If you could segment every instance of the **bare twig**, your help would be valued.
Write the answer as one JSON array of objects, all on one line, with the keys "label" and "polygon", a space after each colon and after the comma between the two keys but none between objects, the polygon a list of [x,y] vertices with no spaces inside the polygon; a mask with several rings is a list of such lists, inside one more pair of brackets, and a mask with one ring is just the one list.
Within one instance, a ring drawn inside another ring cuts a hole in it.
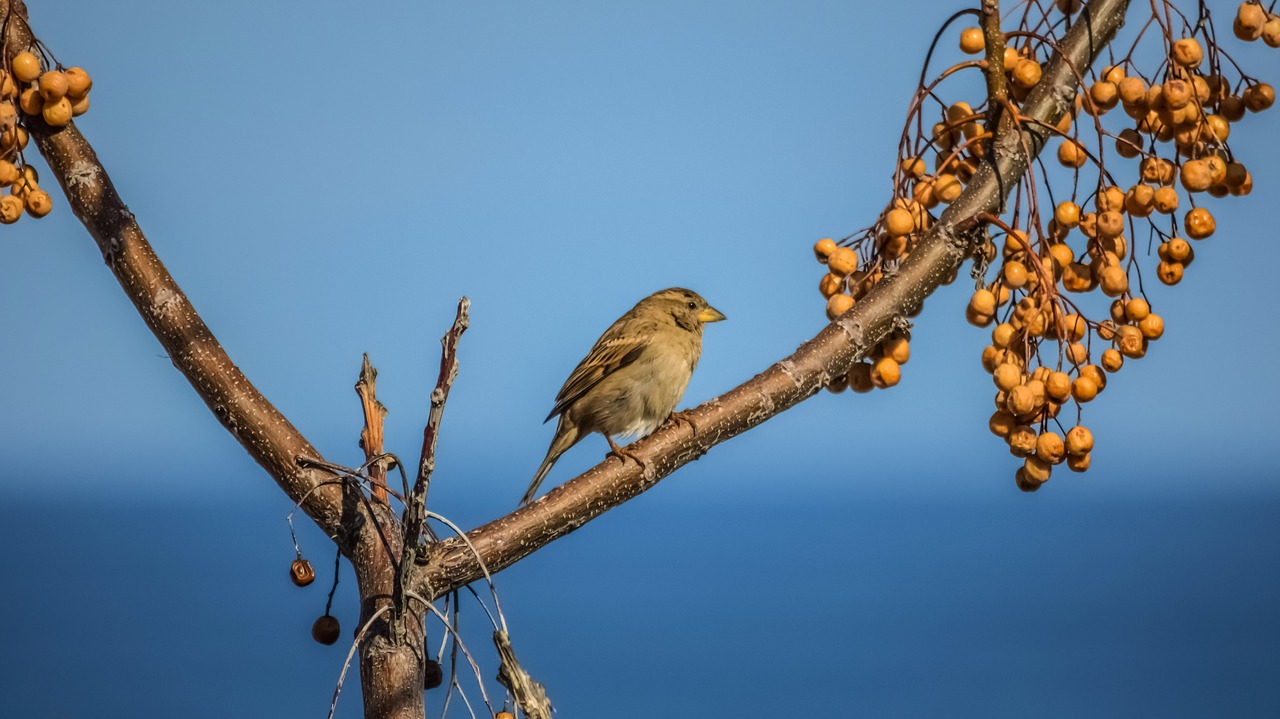
[{"label": "bare twig", "polygon": [[394,600],[398,633],[403,627],[403,618],[407,614],[404,593],[419,552],[423,549],[419,545],[426,521],[425,501],[430,481],[435,468],[435,459],[444,408],[452,385],[458,374],[457,347],[459,339],[469,326],[469,299],[464,297],[459,300],[454,324],[441,340],[442,350],[437,383],[430,396],[430,411],[425,429],[418,475],[404,510],[404,534],[401,559],[396,583]]},{"label": "bare twig", "polygon": [[528,719],[552,719],[552,707],[543,685],[532,678],[516,659],[509,637],[505,631],[494,631],[493,640],[499,654],[500,663],[498,681],[510,691]]},{"label": "bare twig", "polygon": [[376,385],[377,371],[372,365],[366,352],[363,356],[361,371],[354,388],[361,400],[364,422],[360,437],[360,446],[364,451],[371,481],[371,493],[374,498],[384,502],[388,501],[386,481],[387,465],[384,456],[384,421],[388,410],[376,397]]}]

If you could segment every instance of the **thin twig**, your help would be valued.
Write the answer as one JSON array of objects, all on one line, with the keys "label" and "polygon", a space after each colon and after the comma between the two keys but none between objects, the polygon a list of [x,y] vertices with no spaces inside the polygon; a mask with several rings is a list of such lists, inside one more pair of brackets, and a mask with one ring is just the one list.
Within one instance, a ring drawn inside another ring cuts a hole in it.
[{"label": "thin twig", "polygon": [[469,326],[469,299],[464,297],[459,300],[454,324],[441,340],[442,350],[437,383],[430,396],[430,410],[424,436],[418,475],[405,507],[403,520],[404,530],[401,559],[396,578],[393,601],[395,608],[396,637],[403,637],[404,619],[407,613],[403,593],[410,579],[417,555],[422,550],[420,543],[426,520],[425,503],[431,477],[434,471],[441,421],[450,390],[458,374],[457,347],[460,338]]},{"label": "thin twig", "polygon": [[361,370],[354,388],[361,401],[364,423],[360,436],[360,446],[364,451],[369,471],[372,497],[386,503],[388,500],[386,478],[387,466],[384,458],[384,423],[388,410],[376,397],[376,385],[377,371],[373,366],[366,352],[362,360]]}]

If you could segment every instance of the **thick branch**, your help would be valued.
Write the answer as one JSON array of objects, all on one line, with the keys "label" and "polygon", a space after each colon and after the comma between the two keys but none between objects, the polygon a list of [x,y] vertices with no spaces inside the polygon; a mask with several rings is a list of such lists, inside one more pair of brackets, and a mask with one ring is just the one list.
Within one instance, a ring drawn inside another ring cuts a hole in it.
[{"label": "thick branch", "polygon": [[[634,463],[610,459],[557,488],[535,502],[469,532],[468,536],[479,557],[458,538],[438,543],[425,570],[419,576],[422,594],[438,596],[482,577],[478,558],[494,573],[648,489],[680,467],[701,457],[712,447],[758,425],[818,392],[832,378],[846,372],[892,329],[905,325],[907,316],[957,268],[972,248],[977,215],[996,212],[1044,145],[1048,131],[1031,123],[996,135],[993,163],[983,163],[962,194],[942,215],[903,264],[853,307],[789,356],[742,385],[686,413],[698,430],[695,435],[685,423],[670,423],[628,448],[646,462],[644,471]],[[1128,0],[1094,0],[1062,41],[1062,54],[1056,54],[1021,109],[1022,114],[1052,127],[1071,106],[1077,84],[1071,66],[1088,67],[1123,23]]]},{"label": "thick branch", "polygon": [[[171,359],[222,424],[275,479],[281,487],[329,536],[341,536],[342,494],[337,484],[322,484],[333,477],[321,470],[300,468],[295,461],[298,456],[322,456],[250,382],[234,364],[155,253],[131,212],[124,204],[94,151],[73,123],[61,128],[50,127],[38,118],[29,117],[23,121],[63,189],[70,206],[97,243],[107,265]],[[18,53],[35,44],[26,24],[26,9],[22,0],[0,0],[0,17],[22,17],[8,21],[5,48],[8,62]]]}]

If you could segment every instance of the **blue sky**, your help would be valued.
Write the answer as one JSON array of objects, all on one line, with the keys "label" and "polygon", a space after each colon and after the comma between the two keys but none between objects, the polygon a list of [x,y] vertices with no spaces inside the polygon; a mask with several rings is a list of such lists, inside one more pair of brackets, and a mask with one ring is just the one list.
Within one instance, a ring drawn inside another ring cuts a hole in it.
[{"label": "blue sky", "polygon": [[[934,29],[960,5],[751,2],[541,3],[219,3],[31,3],[34,29],[65,65],[82,65],[95,77],[91,111],[78,122],[160,255],[243,371],[332,461],[356,464],[360,415],[352,387],[364,351],[379,369],[389,448],[411,456],[419,444],[442,335],[462,294],[472,298],[472,318],[443,432],[433,508],[469,527],[511,509],[545,450],[552,428],[540,424],[562,380],[610,321],[651,291],[678,284],[698,290],[730,318],[707,330],[704,356],[685,398],[690,406],[748,379],[824,326],[811,243],[868,225],[885,202],[901,119]],[[1061,658],[1060,644],[1122,617],[1125,668],[1179,656],[1158,643],[1207,626],[1199,656],[1275,668],[1255,639],[1280,639],[1277,625],[1220,627],[1280,597],[1273,568],[1256,549],[1276,541],[1272,411],[1278,396],[1273,288],[1277,147],[1270,113],[1234,127],[1231,144],[1255,172],[1252,197],[1210,203],[1219,225],[1178,288],[1154,287],[1151,301],[1168,326],[1145,360],[1127,365],[1084,416],[1100,442],[1089,474],[1059,476],[1032,498],[1013,489],[1014,460],[986,428],[993,389],[978,360],[988,332],[964,325],[961,282],[926,303],[900,387],[866,396],[820,396],[713,452],[643,497],[499,577],[518,647],[568,716],[652,711],[655,697],[683,697],[672,717],[720,707],[835,710],[847,685],[866,699],[889,690],[871,665],[931,667],[930,637],[958,651],[975,647],[974,626],[1011,638],[986,660],[964,659],[991,681],[946,682],[938,671],[908,672],[901,691],[984,717],[1029,711],[1034,704],[998,702],[1002,663]],[[213,419],[147,331],[60,196],[52,216],[4,228],[7,259],[0,269],[0,373],[9,378],[0,411],[9,510],[43,550],[14,559],[1,609],[31,640],[73,647],[34,664],[10,654],[0,666],[10,716],[86,716],[88,709],[62,696],[59,712],[32,714],[56,669],[100,675],[98,716],[126,715],[137,680],[191,668],[168,686],[199,686],[199,666],[225,681],[195,706],[188,691],[173,697],[193,717],[248,707],[325,707],[342,658],[305,637],[324,597],[286,586],[288,501]],[[1134,680],[1135,691],[1172,692],[1183,712],[1211,701],[1220,686],[1193,661]],[[1137,700],[1088,672],[1057,688],[1060,706],[1102,715]],[[851,615],[885,632],[838,637],[872,651],[865,663],[842,664],[824,634]],[[722,646],[741,662],[743,636],[760,636],[777,684],[723,668]],[[600,460],[605,442],[589,439],[562,458],[546,482],[559,483]],[[1010,534],[1044,528],[1047,558],[998,556]],[[1161,586],[1169,622],[1143,624],[1128,592]],[[1045,622],[972,613],[1012,595],[1035,603]],[[1275,49],[1235,46],[1236,60],[1274,83]],[[204,632],[176,652],[165,646],[198,606],[234,610],[201,616]],[[228,670],[223,660],[291,669],[265,685]],[[83,618],[32,631],[27,618],[63,606]],[[88,552],[93,584],[50,570]],[[635,667],[680,666],[691,669],[636,686]],[[313,531],[303,545],[326,577],[332,555]],[[791,576],[779,542],[802,546],[804,576]],[[1261,689],[1242,710],[1280,707],[1280,697]],[[592,657],[578,673],[558,637]],[[344,716],[358,716],[355,684],[344,692]],[[860,704],[878,716],[908,705]],[[947,546],[973,549],[948,564]],[[1204,586],[1236,587],[1228,599]],[[777,614],[805,618],[789,629]]]}]

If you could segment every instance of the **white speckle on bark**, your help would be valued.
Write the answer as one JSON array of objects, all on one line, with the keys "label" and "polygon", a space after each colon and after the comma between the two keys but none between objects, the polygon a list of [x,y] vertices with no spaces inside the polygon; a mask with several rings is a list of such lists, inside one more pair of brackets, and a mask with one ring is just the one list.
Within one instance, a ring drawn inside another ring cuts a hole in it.
[{"label": "white speckle on bark", "polygon": [[78,161],[71,165],[67,173],[67,183],[70,188],[75,189],[79,189],[81,185],[91,185],[97,183],[98,168],[94,164],[83,161]]},{"label": "white speckle on bark", "polygon": [[846,317],[841,317],[836,322],[837,326],[846,336],[851,344],[855,346],[861,346],[862,334],[860,325],[856,328],[854,327],[855,321]]},{"label": "white speckle on bark", "polygon": [[803,383],[800,377],[798,376],[794,367],[794,363],[788,358],[778,362],[778,366],[783,373],[790,379],[797,388],[802,387]]},{"label": "white speckle on bark", "polygon": [[182,301],[181,296],[167,287],[162,287],[157,291],[152,300],[153,310],[156,315],[166,315],[171,313],[179,307]]}]

